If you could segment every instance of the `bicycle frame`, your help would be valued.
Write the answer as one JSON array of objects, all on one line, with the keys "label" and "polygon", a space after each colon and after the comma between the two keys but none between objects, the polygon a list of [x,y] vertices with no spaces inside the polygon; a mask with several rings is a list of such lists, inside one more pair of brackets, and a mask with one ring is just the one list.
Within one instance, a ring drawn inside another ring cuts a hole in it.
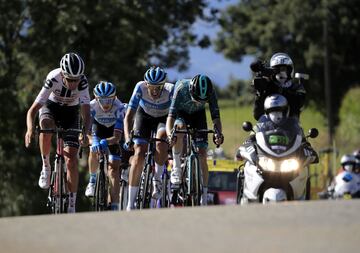
[{"label": "bicycle frame", "polygon": [[155,163],[154,159],[155,149],[155,143],[158,142],[166,142],[165,140],[156,138],[153,136],[157,136],[155,131],[151,131],[151,136],[150,138],[146,138],[139,136],[132,136],[132,138],[140,138],[145,140],[148,142],[148,146],[146,154],[145,163],[141,176],[140,181],[139,188],[136,200],[136,208],[140,209],[149,208],[150,208],[151,199],[152,183],[151,185],[152,174],[154,170]]},{"label": "bicycle frame", "polygon": [[56,134],[56,151],[53,170],[51,174],[51,178],[47,201],[47,206],[51,208],[51,212],[55,214],[66,213],[68,205],[67,179],[67,169],[65,165],[64,152],[64,144],[63,137],[64,133],[72,131],[80,133],[83,130],[75,129],[67,129],[58,128],[54,129],[37,129],[38,133],[47,134]]},{"label": "bicycle frame", "polygon": [[182,195],[180,192],[180,198],[184,205],[191,206],[199,206],[201,198],[202,190],[202,175],[200,167],[199,155],[195,143],[195,135],[198,133],[205,133],[207,134],[215,132],[213,130],[203,129],[198,130],[187,126],[187,128],[183,130],[177,129],[173,133],[182,133],[186,134],[186,149],[185,168],[183,172]]}]

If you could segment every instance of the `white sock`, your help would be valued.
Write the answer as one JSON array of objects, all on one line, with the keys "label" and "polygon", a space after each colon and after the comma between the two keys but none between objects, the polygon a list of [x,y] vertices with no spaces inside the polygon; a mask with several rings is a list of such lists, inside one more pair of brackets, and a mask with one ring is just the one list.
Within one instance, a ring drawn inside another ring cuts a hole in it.
[{"label": "white sock", "polygon": [[177,152],[177,154],[175,150],[173,150],[173,168],[180,169],[181,167],[181,160],[180,158],[181,152]]},{"label": "white sock", "polygon": [[50,155],[41,155],[43,166],[43,168],[45,168],[50,170],[50,161],[49,159]]},{"label": "white sock", "polygon": [[68,201],[69,199],[68,209],[68,213],[75,213],[76,207],[76,200],[77,192],[70,192],[69,194]]},{"label": "white sock", "polygon": [[137,186],[129,186],[128,202],[126,210],[128,211],[132,209],[134,209],[134,205],[136,198],[137,192],[139,187]]},{"label": "white sock", "polygon": [[157,180],[161,181],[161,176],[163,171],[164,165],[160,165],[157,163],[155,163],[155,172],[154,176],[155,180]]},{"label": "white sock", "polygon": [[207,205],[207,201],[208,187],[203,186],[205,187],[203,187],[203,192],[201,196],[201,205],[205,205],[203,206]]}]

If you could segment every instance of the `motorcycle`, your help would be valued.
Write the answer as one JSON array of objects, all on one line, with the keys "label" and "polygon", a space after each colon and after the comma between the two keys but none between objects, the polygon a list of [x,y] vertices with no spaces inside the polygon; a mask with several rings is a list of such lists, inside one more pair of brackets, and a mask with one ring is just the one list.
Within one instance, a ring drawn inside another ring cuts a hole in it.
[{"label": "motorcycle", "polygon": [[318,162],[318,156],[307,141],[307,138],[316,138],[318,135],[318,130],[312,127],[305,139],[301,127],[278,127],[272,130],[261,130],[254,132],[251,122],[243,122],[243,129],[248,132],[252,131],[255,135],[254,141],[249,141],[240,146],[238,151],[241,158],[245,161],[244,168],[239,170],[238,176],[237,199],[237,204],[245,204],[249,202],[259,202],[261,203],[276,202],[287,200],[297,200],[310,199],[310,188],[309,165]]}]

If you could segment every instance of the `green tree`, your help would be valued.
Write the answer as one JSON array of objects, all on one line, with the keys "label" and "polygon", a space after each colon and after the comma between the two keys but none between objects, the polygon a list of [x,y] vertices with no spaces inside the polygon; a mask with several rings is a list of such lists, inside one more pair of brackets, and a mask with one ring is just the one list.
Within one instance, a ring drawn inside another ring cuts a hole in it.
[{"label": "green tree", "polygon": [[207,47],[206,38],[199,38],[191,32],[191,24],[198,18],[209,19],[203,12],[207,2],[202,0],[188,1],[179,0],[137,1],[118,0],[94,1],[16,0],[9,1],[0,0],[0,128],[1,132],[0,139],[0,216],[43,213],[45,209],[46,192],[41,192],[37,185],[41,161],[36,145],[29,149],[24,149],[25,118],[26,112],[41,88],[43,80],[49,71],[59,66],[60,59],[66,52],[75,51],[84,58],[86,66],[85,71],[92,87],[101,79],[107,79],[117,84],[120,98],[127,101],[136,82],[142,79],[145,69],[154,64],[160,64],[164,67],[186,68],[188,63],[188,46],[199,44]]},{"label": "green tree", "polygon": [[[215,42],[215,46],[218,51],[223,53],[226,57],[235,61],[241,61],[244,55],[253,55],[262,59],[268,59],[275,52],[287,52],[295,62],[295,71],[310,73],[310,80],[306,87],[309,99],[314,100],[320,110],[325,113],[325,99],[319,99],[324,97],[324,44],[328,44],[330,55],[330,68],[332,88],[332,108],[336,114],[342,97],[351,86],[359,79],[358,74],[360,70],[360,53],[357,49],[360,42],[359,32],[360,20],[360,6],[356,0],[328,0],[318,1],[286,0],[282,1],[266,0],[244,0],[224,11],[219,20],[221,29]],[[327,17],[328,23],[328,40],[324,42],[324,22]]]}]

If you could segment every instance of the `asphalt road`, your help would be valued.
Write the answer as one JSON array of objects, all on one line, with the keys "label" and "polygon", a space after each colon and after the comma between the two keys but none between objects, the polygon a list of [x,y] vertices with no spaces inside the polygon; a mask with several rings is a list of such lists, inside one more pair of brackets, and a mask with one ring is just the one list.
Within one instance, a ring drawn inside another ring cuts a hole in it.
[{"label": "asphalt road", "polygon": [[7,218],[0,218],[0,252],[9,253],[17,252],[26,253],[38,253],[95,252],[99,253],[116,252],[146,253],[175,252],[217,253],[230,252],[324,252],[329,253],[360,252],[360,200],[349,200],[347,201],[327,201],[295,202],[264,206],[258,204],[246,206],[220,206],[193,208],[184,208],[127,212],[85,213],[53,216],[47,215]]}]

